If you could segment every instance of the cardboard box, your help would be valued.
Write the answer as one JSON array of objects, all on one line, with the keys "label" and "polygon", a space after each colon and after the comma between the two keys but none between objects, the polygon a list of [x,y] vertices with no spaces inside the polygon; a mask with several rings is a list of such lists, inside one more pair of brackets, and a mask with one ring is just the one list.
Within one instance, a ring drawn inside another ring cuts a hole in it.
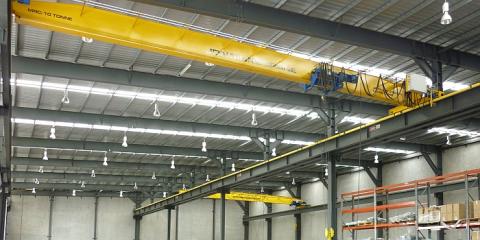
[{"label": "cardboard box", "polygon": [[471,240],[480,240],[480,231],[472,231],[471,236]]},{"label": "cardboard box", "polygon": [[474,206],[472,206],[473,210],[473,218],[480,218],[480,200],[475,200],[477,201],[474,201],[472,205]]},{"label": "cardboard box", "polygon": [[440,206],[441,216],[441,221],[443,222],[447,222],[451,221],[452,217],[452,212],[451,205],[448,204]]},{"label": "cardboard box", "polygon": [[441,221],[441,208],[438,206],[430,206],[432,207],[428,208],[429,222],[430,223],[437,223]]},{"label": "cardboard box", "polygon": [[[451,204],[452,206],[452,220],[454,220],[454,221],[467,218],[465,204],[461,203],[454,203],[456,204]],[[473,203],[470,203],[469,205],[469,209],[468,218],[471,218],[473,215]]]}]

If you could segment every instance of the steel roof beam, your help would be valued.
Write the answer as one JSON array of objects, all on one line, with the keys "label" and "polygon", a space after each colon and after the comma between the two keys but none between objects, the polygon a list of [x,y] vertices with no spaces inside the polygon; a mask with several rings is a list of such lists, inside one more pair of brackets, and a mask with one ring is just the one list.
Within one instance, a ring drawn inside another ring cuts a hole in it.
[{"label": "steel roof beam", "polygon": [[[56,77],[70,79],[74,79],[146,88],[159,89],[169,91],[174,91],[187,92],[218,96],[252,100],[257,101],[278,103],[311,108],[322,108],[326,106],[325,101],[318,95],[290,92],[259,87],[248,86],[236,84],[205,81],[190,78],[146,73],[78,64],[24,57],[14,56],[12,59],[12,72]],[[355,113],[361,113],[382,116],[386,115],[390,107],[385,105],[326,97],[326,101],[335,103],[334,106],[340,111]]]},{"label": "steel roof beam", "polygon": [[13,146],[22,147],[29,147],[53,149],[57,148],[60,149],[74,149],[87,150],[102,151],[125,152],[152,154],[180,155],[205,157],[225,155],[234,159],[263,159],[263,154],[260,152],[253,152],[235,151],[223,150],[209,149],[206,153],[201,151],[200,148],[175,147],[167,146],[147,145],[129,144],[127,148],[122,147],[121,143],[111,142],[96,142],[86,141],[51,139],[16,137],[13,140]]},{"label": "steel roof beam", "polygon": [[337,22],[308,16],[301,14],[242,1],[232,0],[191,1],[177,0],[133,0],[138,2],[202,14],[227,19],[235,19],[238,21],[254,25],[271,28],[313,37],[339,42],[346,44],[372,49],[412,58],[421,58],[433,61],[438,61],[448,65],[458,66],[475,71],[480,71],[480,56],[427,43],[358,27]]},{"label": "steel roof beam", "polygon": [[255,166],[207,183],[194,188],[186,192],[164,200],[157,202],[146,207],[135,210],[135,215],[143,215],[164,209],[166,206],[179,205],[194,200],[219,189],[227,189],[254,181],[260,178],[263,178],[303,166],[307,166],[319,161],[320,158],[327,153],[340,153],[357,149],[360,143],[364,146],[371,146],[375,144],[396,141],[399,137],[417,132],[429,127],[438,125],[455,120],[461,120],[476,115],[480,109],[480,85],[476,84],[473,88],[453,94],[443,98],[436,100],[433,106],[428,105],[421,108],[413,109],[394,116],[390,116],[373,123],[334,136],[316,144],[296,150],[278,157],[273,160],[263,162]]},{"label": "steel roof beam", "polygon": [[156,119],[150,119],[96,114],[49,110],[15,107],[12,114],[14,118],[21,118],[50,121],[56,121],[88,124],[95,125],[109,125],[126,127],[167,130],[178,131],[197,132],[213,134],[217,134],[254,137],[263,137],[265,132],[268,132],[271,137],[278,139],[284,139],[306,141],[314,141],[319,139],[322,135],[301,132],[287,131],[233,126],[213,124],[187,122]]}]

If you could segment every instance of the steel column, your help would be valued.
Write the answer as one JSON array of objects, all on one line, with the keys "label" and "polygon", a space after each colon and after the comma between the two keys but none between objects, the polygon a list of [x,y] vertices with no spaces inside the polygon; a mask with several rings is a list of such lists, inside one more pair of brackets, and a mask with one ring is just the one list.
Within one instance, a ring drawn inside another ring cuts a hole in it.
[{"label": "steel column", "polygon": [[220,231],[220,240],[224,240],[226,239],[225,233],[226,225],[225,227],[226,221],[226,202],[225,195],[226,193],[223,189],[221,192],[221,214]]},{"label": "steel column", "polygon": [[[93,231],[93,240],[96,240],[97,238],[98,219],[98,206],[99,196],[95,197],[94,206],[94,217],[93,226],[94,224]],[[138,225],[138,233],[137,230],[137,221],[138,217],[136,215],[135,218],[135,240],[139,240],[139,238],[137,238],[137,232],[139,235],[139,222]],[[140,217],[141,219],[141,216]]]},{"label": "steel column", "polygon": [[176,206],[175,208],[176,212],[175,219],[175,240],[178,240],[179,239],[178,234],[179,236],[179,212],[180,206]]},{"label": "steel column", "polygon": [[216,200],[214,199],[212,199],[212,240],[215,240],[216,229],[215,224],[216,226],[216,220],[215,222],[216,216]]},{"label": "steel column", "polygon": [[[50,240],[52,239],[52,234],[53,212],[54,200],[54,196],[50,196],[49,199],[49,210],[48,227],[48,232],[47,239]],[[94,227],[94,240],[95,240],[96,232],[96,227]],[[96,221],[96,217],[95,215],[95,219]]]},{"label": "steel column", "polygon": [[[296,214],[294,215],[295,219],[295,240],[301,240],[302,238],[302,218],[301,214]],[[296,196],[294,197],[300,198],[302,197],[301,184],[298,184],[296,188]]]},{"label": "steel column", "polygon": [[[443,153],[441,149],[439,148],[436,153],[436,170],[435,174],[438,176],[439,176],[443,175]],[[436,205],[439,206],[444,204],[444,193],[442,192],[435,192],[434,195],[436,201]],[[444,240],[445,236],[445,232],[443,229],[437,232],[437,240]]]},{"label": "steel column", "polygon": [[170,240],[171,238],[171,212],[172,208],[168,208],[167,211],[167,240]]},{"label": "steel column", "polygon": [[337,188],[336,169],[335,164],[336,160],[336,156],[328,152],[327,157],[328,164],[327,168],[329,173],[327,183],[328,181],[327,208],[327,228],[331,228],[336,232],[332,240],[337,240]]},{"label": "steel column", "polygon": [[244,233],[244,240],[249,240],[249,221],[244,220],[249,217],[250,213],[250,202],[245,201],[245,207],[243,219]]}]

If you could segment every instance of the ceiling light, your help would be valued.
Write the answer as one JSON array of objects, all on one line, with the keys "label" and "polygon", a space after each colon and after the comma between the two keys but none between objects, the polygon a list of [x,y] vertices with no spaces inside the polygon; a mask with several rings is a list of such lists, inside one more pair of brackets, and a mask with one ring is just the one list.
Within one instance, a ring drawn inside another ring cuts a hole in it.
[{"label": "ceiling light", "polygon": [[284,173],[288,175],[290,174],[290,171],[288,171],[286,172]]},{"label": "ceiling light", "polygon": [[95,170],[92,169],[91,172],[91,177],[94,178],[96,177]]},{"label": "ceiling light", "polygon": [[48,155],[46,147],[44,150],[44,154],[43,155],[42,160],[46,160],[44,161],[48,160]]},{"label": "ceiling light", "polygon": [[232,163],[231,166],[231,171],[234,172],[236,171],[235,167],[235,163]]},{"label": "ceiling light", "polygon": [[85,181],[82,181],[81,184],[81,188],[85,188]]},{"label": "ceiling light", "polygon": [[382,148],[378,147],[369,147],[364,149],[365,151],[382,152],[389,153],[406,154],[412,154],[416,152],[414,151],[399,149]]},{"label": "ceiling light", "polygon": [[329,174],[328,169],[329,168],[325,168],[325,171],[324,176],[327,177],[328,177]]},{"label": "ceiling light", "polygon": [[50,130],[50,137],[49,135],[50,139],[56,139],[55,131],[56,133],[55,129],[55,125],[53,125]]},{"label": "ceiling light", "polygon": [[295,185],[296,185],[295,178],[292,178],[292,183],[290,184]]},{"label": "ceiling light", "polygon": [[61,102],[65,104],[69,104],[70,102],[68,94],[68,90],[66,88],[64,91],[64,95],[62,99],[61,98]]},{"label": "ceiling light", "polygon": [[436,127],[434,128],[428,129],[427,133],[436,133],[443,134],[463,136],[474,137],[478,137],[480,136],[480,132],[476,131],[466,130],[461,130],[450,128],[440,127]]},{"label": "ceiling light", "polygon": [[44,167],[42,166],[40,166],[38,172],[40,173],[44,173]]},{"label": "ceiling light", "polygon": [[76,194],[76,190],[74,188],[72,191],[72,196],[74,196],[75,198]]},{"label": "ceiling light", "polygon": [[271,154],[271,156],[275,157],[276,156],[277,156],[276,152],[276,148],[273,148]]},{"label": "ceiling light", "polygon": [[260,191],[262,193],[264,193],[264,187],[262,185]]},{"label": "ceiling light", "polygon": [[126,131],[124,134],[122,146],[123,147],[125,148],[128,147],[127,138]]},{"label": "ceiling light", "polygon": [[374,159],[374,163],[377,164],[379,163],[379,157],[377,153],[375,153]]},{"label": "ceiling light", "polygon": [[82,36],[81,38],[83,42],[88,43],[92,43],[93,42],[93,38],[89,38],[89,37]]},{"label": "ceiling light", "polygon": [[163,194],[163,198],[166,198],[167,196],[167,192],[164,191]]},{"label": "ceiling light", "polygon": [[32,188],[32,194],[36,194],[36,188]]},{"label": "ceiling light", "polygon": [[445,1],[442,6],[442,12],[443,14],[441,18],[441,24],[443,25],[447,25],[451,23],[452,22],[452,18],[449,14],[449,5],[448,1],[445,0]]},{"label": "ceiling light", "polygon": [[119,197],[123,198],[123,192],[122,189],[119,193]]},{"label": "ceiling light", "polygon": [[154,171],[151,178],[152,180],[156,180],[156,178],[157,180],[156,175]]},{"label": "ceiling light", "polygon": [[400,137],[399,139],[402,141],[406,141],[406,137]]},{"label": "ceiling light", "polygon": [[186,190],[186,185],[184,183],[182,186],[182,190]]},{"label": "ceiling light", "polygon": [[339,122],[341,123],[348,122],[356,124],[367,124],[375,121],[375,119],[371,118],[363,118],[352,116],[346,116]]},{"label": "ceiling light", "polygon": [[311,111],[311,110],[287,108],[264,106],[259,105],[242,103],[231,101],[212,100],[208,99],[201,99],[193,97],[178,96],[172,95],[165,95],[151,94],[140,92],[120,90],[114,90],[105,88],[91,87],[76,85],[55,83],[21,79],[12,79],[11,82],[12,86],[45,89],[64,92],[66,91],[87,94],[106,96],[112,96],[122,98],[141,100],[152,102],[152,101],[170,103],[203,106],[214,108],[221,108],[229,110],[235,109],[235,110],[251,112],[249,111],[291,116],[296,118],[303,117],[307,117],[312,120],[319,119],[319,114]]},{"label": "ceiling light", "polygon": [[311,181],[317,181],[321,179],[317,177],[316,177],[311,179],[313,180]]},{"label": "ceiling light", "polygon": [[177,168],[175,166],[175,161],[173,155],[172,157],[171,164],[170,168],[173,169]]},{"label": "ceiling light", "polygon": [[[48,121],[28,119],[18,118],[12,118],[12,122],[20,124],[51,126],[53,125],[58,126],[75,128],[86,129],[102,130],[111,131],[120,131],[126,134],[126,132],[159,134],[168,135],[180,136],[197,137],[219,139],[224,139],[244,141],[250,141],[253,139],[248,136],[241,136],[226,134],[207,133],[197,132],[155,129],[143,128],[130,128],[119,126],[90,124],[54,121]],[[315,142],[287,139],[285,139],[280,142],[284,144],[295,145],[309,145]],[[270,142],[274,142],[277,140],[271,137]]]},{"label": "ceiling light", "polygon": [[107,153],[105,150],[104,155],[103,162],[103,166],[108,166],[108,162]]},{"label": "ceiling light", "polygon": [[201,151],[203,152],[207,152],[207,150],[206,146],[207,146],[205,138],[204,139],[202,143],[202,146]]},{"label": "ceiling light", "polygon": [[251,125],[253,126],[257,126],[258,124],[256,117],[256,115],[253,111],[251,117]]},{"label": "ceiling light", "polygon": [[451,143],[450,136],[448,135],[446,136],[447,142],[446,140],[446,145],[451,145]]},{"label": "ceiling light", "polygon": [[154,105],[154,109],[153,116],[156,117],[160,117],[161,115],[161,114],[158,107],[158,103],[156,101]]},{"label": "ceiling light", "polygon": [[138,187],[136,182],[135,181],[133,188],[134,190],[138,190]]},{"label": "ceiling light", "polygon": [[190,62],[189,64],[186,65],[178,74],[179,77],[183,76],[190,67],[192,66]]},{"label": "ceiling light", "polygon": [[204,181],[209,182],[210,180],[209,174],[208,173],[206,176],[206,180]]},{"label": "ceiling light", "polygon": [[203,63],[207,66],[211,67],[215,65],[215,64],[208,62]]},{"label": "ceiling light", "polygon": [[37,178],[34,179],[34,184],[39,185],[40,183],[39,179]]}]

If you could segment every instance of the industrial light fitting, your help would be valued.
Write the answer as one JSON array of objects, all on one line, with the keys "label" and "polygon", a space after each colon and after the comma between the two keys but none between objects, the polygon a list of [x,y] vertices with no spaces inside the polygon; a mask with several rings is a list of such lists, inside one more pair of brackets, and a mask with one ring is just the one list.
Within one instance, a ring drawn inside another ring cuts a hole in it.
[{"label": "industrial light fitting", "polygon": [[50,134],[49,138],[52,139],[56,139],[56,134],[55,136],[56,130],[55,129],[55,125],[53,125],[50,130]]},{"label": "industrial light fitting", "polygon": [[295,185],[296,185],[296,183],[295,178],[292,178],[292,183],[290,184]]},{"label": "industrial light fitting", "polygon": [[264,187],[262,185],[260,191],[262,193],[264,193]]},{"label": "industrial light fitting", "polygon": [[70,102],[68,94],[68,89],[65,89],[63,98],[62,98],[61,102],[65,104],[69,104]]},{"label": "industrial light fitting", "polygon": [[450,137],[448,134],[446,137],[447,142],[446,140],[446,145],[451,145],[452,144],[450,138]]},{"label": "industrial light fitting", "polygon": [[76,190],[74,188],[72,191],[72,196],[74,196],[75,198],[76,194]]},{"label": "industrial light fitting", "polygon": [[81,38],[84,43],[92,43],[93,42],[93,38],[85,37],[87,36],[82,36]]},{"label": "industrial light fitting", "polygon": [[374,163],[377,164],[379,163],[379,157],[377,153],[375,153],[374,159]]},{"label": "industrial light fitting", "polygon": [[207,66],[211,67],[215,65],[215,64],[208,62],[203,63]]},{"label": "industrial light fitting", "polygon": [[158,179],[156,177],[156,176],[155,172],[153,172],[152,175],[151,179],[154,180]]},{"label": "industrial light fitting", "polygon": [[175,160],[173,156],[172,157],[171,164],[170,168],[173,169],[177,168],[176,167],[175,164]]},{"label": "industrial light fitting", "polygon": [[207,147],[206,149],[207,145],[205,138],[204,137],[202,144],[201,152],[202,151],[203,152],[207,152]]},{"label": "industrial light fitting", "polygon": [[339,122],[341,123],[348,122],[356,124],[367,124],[375,121],[375,119],[369,118],[364,118],[352,116],[346,116]]},{"label": "industrial light fitting", "polygon": [[44,161],[48,160],[48,155],[47,148],[45,148],[44,151],[43,155],[42,160],[46,160]]},{"label": "industrial light fitting", "polygon": [[447,0],[445,0],[445,1],[442,6],[442,11],[443,15],[442,15],[440,23],[443,25],[447,25],[451,23],[452,22],[452,18],[449,13],[449,4]]},{"label": "industrial light fitting", "polygon": [[138,190],[138,187],[136,182],[135,181],[133,188],[134,190]]},{"label": "industrial light fitting", "polygon": [[37,178],[34,179],[34,184],[39,185],[40,183],[39,179]]},{"label": "industrial light fitting", "polygon": [[412,154],[416,152],[414,151],[399,149],[384,148],[380,147],[370,147],[363,149],[366,151],[380,152],[389,153],[406,154]]},{"label": "industrial light fitting", "polygon": [[329,174],[328,169],[329,168],[325,168],[325,171],[324,176],[327,177],[328,177]]},{"label": "industrial light fitting", "polygon": [[276,148],[273,148],[271,154],[271,156],[275,157],[276,156],[277,156],[276,152]]},{"label": "industrial light fitting", "polygon": [[208,173],[206,176],[206,180],[204,181],[209,182],[210,180],[209,174]]},{"label": "industrial light fitting", "polygon": [[167,192],[164,191],[163,194],[163,198],[166,198],[167,196]]},{"label": "industrial light fitting", "polygon": [[81,184],[81,188],[85,188],[85,181],[82,181]]},{"label": "industrial light fitting", "polygon": [[104,166],[108,166],[108,163],[107,152],[104,152],[103,165]]},{"label": "industrial light fitting", "polygon": [[154,105],[154,109],[153,116],[156,117],[160,117],[161,115],[161,114],[159,110],[158,104],[156,101]]},{"label": "industrial light fitting", "polygon": [[257,126],[258,124],[256,117],[256,116],[255,112],[252,112],[251,119],[251,125],[253,126]]},{"label": "industrial light fitting", "polygon": [[182,190],[186,190],[186,185],[184,183],[182,186]]},{"label": "industrial light fitting", "polygon": [[42,166],[40,166],[38,172],[40,173],[44,173],[44,167]]},{"label": "industrial light fitting", "polygon": [[231,171],[234,172],[236,171],[235,164],[236,163],[232,163],[231,166]]},{"label": "industrial light fitting", "polygon": [[32,188],[32,194],[36,194],[36,188]]},{"label": "industrial light fitting", "polygon": [[92,169],[91,172],[91,177],[94,178],[96,177],[95,170]]},{"label": "industrial light fitting", "polygon": [[119,197],[123,198],[123,192],[122,189],[119,193]]},{"label": "industrial light fitting", "polygon": [[128,148],[127,137],[126,131],[124,134],[122,146],[122,147],[126,148],[127,146]]}]

